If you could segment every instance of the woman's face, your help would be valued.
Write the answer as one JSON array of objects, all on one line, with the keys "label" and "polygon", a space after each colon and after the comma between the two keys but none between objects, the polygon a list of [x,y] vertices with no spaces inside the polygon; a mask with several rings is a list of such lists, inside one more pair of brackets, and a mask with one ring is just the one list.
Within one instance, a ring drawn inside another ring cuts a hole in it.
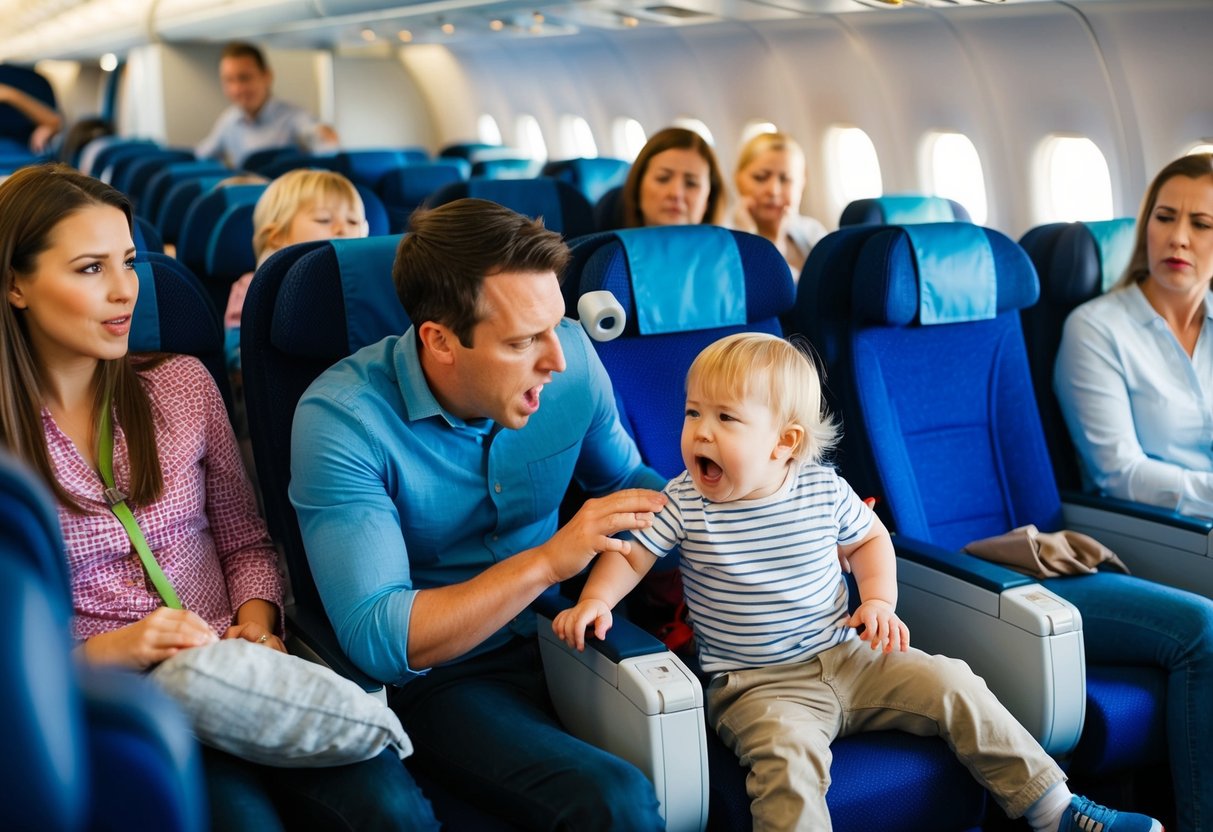
[{"label": "woman's face", "polygon": [[24,313],[34,355],[42,365],[116,359],[127,353],[132,312],[138,295],[138,279],[134,269],[135,250],[125,214],[114,206],[89,205],[64,217],[52,231],[48,248],[39,254],[30,273],[15,274],[7,296],[10,304]]},{"label": "woman's face", "polygon": [[1158,288],[1184,293],[1205,292],[1213,278],[1213,175],[1194,179],[1178,174],[1165,182],[1160,189],[1153,209],[1147,221],[1146,240],[1150,279]]},{"label": "woman's face", "polygon": [[673,148],[658,153],[651,158],[640,183],[639,196],[640,213],[646,226],[696,224],[703,222],[710,194],[710,171],[708,161],[692,148]]},{"label": "woman's face", "polygon": [[779,224],[787,213],[798,213],[804,187],[804,162],[800,155],[784,149],[769,149],[756,155],[749,164],[737,172],[736,181],[739,195],[748,202],[748,207],[756,224],[760,226]]}]

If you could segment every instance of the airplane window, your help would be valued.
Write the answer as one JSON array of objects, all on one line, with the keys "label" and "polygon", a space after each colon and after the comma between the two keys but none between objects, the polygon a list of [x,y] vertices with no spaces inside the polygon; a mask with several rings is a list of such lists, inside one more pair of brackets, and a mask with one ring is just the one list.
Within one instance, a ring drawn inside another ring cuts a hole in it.
[{"label": "airplane window", "polygon": [[859,199],[878,197],[884,192],[879,162],[874,145],[866,132],[857,127],[837,125],[827,129],[825,145],[828,186],[834,214],[838,216],[849,202]]},{"label": "airplane window", "polygon": [[517,143],[532,160],[544,160],[548,158],[546,142],[539,124],[535,118],[527,113],[519,116],[516,122]]},{"label": "airplane window", "polygon": [[711,132],[705,123],[698,119],[687,117],[678,117],[671,122],[672,126],[681,127],[696,132],[711,146],[715,145],[714,138]]},{"label": "airplane window", "polygon": [[778,132],[777,126],[772,122],[765,120],[750,120],[745,126],[742,131],[739,146],[744,147],[746,143],[756,136],[761,134]]},{"label": "airplane window", "polygon": [[1104,155],[1090,139],[1083,137],[1058,135],[1047,138],[1038,152],[1037,171],[1038,212],[1040,222],[1092,221],[1113,218],[1113,196],[1109,169]]},{"label": "airplane window", "polygon": [[562,121],[562,136],[565,151],[570,158],[596,158],[598,154],[597,145],[590,127],[585,119],[579,116],[565,116]]},{"label": "airplane window", "polygon": [[643,127],[637,120],[630,118],[620,118],[616,120],[613,131],[616,152],[619,157],[630,162],[634,160],[647,141],[647,136]]},{"label": "airplane window", "polygon": [[966,208],[974,223],[984,226],[988,215],[988,204],[981,161],[976,148],[970,139],[961,133],[941,131],[930,133],[925,138],[922,149],[922,169],[926,192],[957,201]]},{"label": "airplane window", "polygon": [[498,125],[494,117],[489,114],[485,113],[479,116],[477,124],[477,130],[479,139],[482,143],[494,145],[502,145],[502,135]]},{"label": "airplane window", "polygon": [[1190,155],[1202,153],[1213,153],[1213,141],[1205,140],[1194,145],[1185,155]]}]

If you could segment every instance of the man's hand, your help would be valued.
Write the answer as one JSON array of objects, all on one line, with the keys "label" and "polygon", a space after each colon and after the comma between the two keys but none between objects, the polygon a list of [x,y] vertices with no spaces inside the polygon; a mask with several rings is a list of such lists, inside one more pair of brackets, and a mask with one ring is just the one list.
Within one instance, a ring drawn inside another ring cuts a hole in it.
[{"label": "man's hand", "polygon": [[666,503],[666,497],[659,492],[645,489],[628,489],[603,497],[587,501],[571,520],[540,548],[550,571],[550,584],[558,583],[579,573],[599,552],[616,551],[626,556],[630,552],[631,542],[610,537],[618,532],[649,528],[652,524],[654,514],[662,509]]}]

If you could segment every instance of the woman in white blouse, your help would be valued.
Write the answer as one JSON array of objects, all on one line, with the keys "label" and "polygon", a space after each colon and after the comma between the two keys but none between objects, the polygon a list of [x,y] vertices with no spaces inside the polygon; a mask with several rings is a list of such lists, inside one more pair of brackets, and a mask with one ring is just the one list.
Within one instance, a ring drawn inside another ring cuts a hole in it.
[{"label": "woman in white blouse", "polygon": [[1208,320],[1213,314],[1213,154],[1194,154],[1169,163],[1152,182],[1139,215],[1133,254],[1125,274],[1113,290],[1080,306],[1067,318],[1056,364],[1054,387],[1089,483],[1113,496],[1163,507],[1188,515],[1213,516],[1213,337]]}]

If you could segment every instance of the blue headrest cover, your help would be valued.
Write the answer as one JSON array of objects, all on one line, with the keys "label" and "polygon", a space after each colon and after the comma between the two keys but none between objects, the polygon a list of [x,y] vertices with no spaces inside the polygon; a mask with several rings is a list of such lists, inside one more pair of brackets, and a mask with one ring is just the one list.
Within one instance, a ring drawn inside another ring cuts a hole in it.
[{"label": "blue headrest cover", "polygon": [[161,350],[161,336],[156,287],[152,266],[148,261],[136,260],[135,269],[139,284],[139,292],[132,315],[131,327],[128,342],[128,351],[133,352],[156,352]]},{"label": "blue headrest cover", "polygon": [[408,328],[409,322],[397,295],[392,277],[392,267],[402,235],[386,235],[375,237],[331,240],[330,244],[337,260],[345,308],[349,350],[351,354],[363,347],[381,340],[388,335],[401,334]]},{"label": "blue headrest cover", "polygon": [[956,220],[955,212],[948,200],[935,196],[901,195],[887,195],[875,199],[881,207],[884,218],[884,224],[895,225],[947,222],[952,222]]},{"label": "blue headrest cover", "polygon": [[1110,220],[1087,222],[1083,223],[1095,241],[1100,260],[1102,290],[1106,291],[1112,287],[1124,272],[1132,255],[1135,233],[1135,220],[1130,217]]},{"label": "blue headrest cover", "polygon": [[[737,244],[731,231],[711,225],[689,225],[673,227],[630,229],[616,232],[627,258],[639,334],[648,335],[746,324],[747,320],[745,277]],[[682,280],[672,279],[676,275],[684,275]]]},{"label": "blue headrest cover", "polygon": [[542,218],[547,229],[560,233],[564,231],[563,213],[556,181],[545,176],[533,179],[495,179],[473,178],[468,181],[467,196],[491,201],[506,206],[519,213],[536,219]]},{"label": "blue headrest cover", "polygon": [[869,238],[860,251],[855,264],[852,305],[857,320],[901,327],[916,321],[923,325],[990,319],[1003,312],[1033,305],[1039,296],[1037,275],[1025,251],[999,232],[964,223],[935,224],[887,227]]},{"label": "blue headrest cover", "polygon": [[227,207],[242,204],[255,203],[268,186],[264,184],[237,184],[226,186],[218,191],[222,196],[223,203]]}]

